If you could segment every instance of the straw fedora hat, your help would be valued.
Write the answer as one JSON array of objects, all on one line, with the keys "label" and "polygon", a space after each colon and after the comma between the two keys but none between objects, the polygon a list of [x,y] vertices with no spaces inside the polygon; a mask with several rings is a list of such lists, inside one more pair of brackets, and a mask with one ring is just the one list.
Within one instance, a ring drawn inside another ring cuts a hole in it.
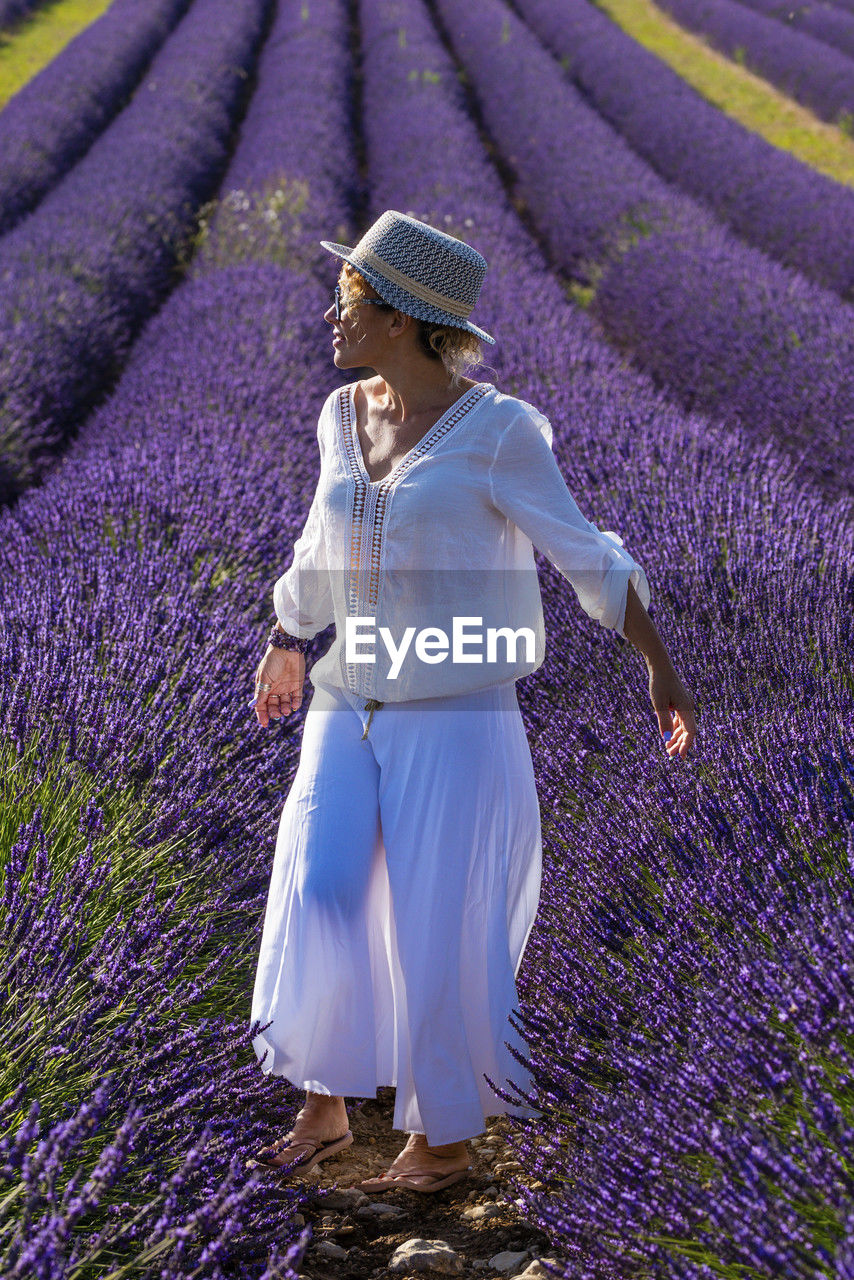
[{"label": "straw fedora hat", "polygon": [[426,321],[463,328],[492,345],[496,342],[492,336],[467,319],[477,301],[487,266],[485,258],[470,245],[409,215],[387,209],[353,247],[320,240],[323,248],[348,262],[364,276],[386,302],[407,314]]}]

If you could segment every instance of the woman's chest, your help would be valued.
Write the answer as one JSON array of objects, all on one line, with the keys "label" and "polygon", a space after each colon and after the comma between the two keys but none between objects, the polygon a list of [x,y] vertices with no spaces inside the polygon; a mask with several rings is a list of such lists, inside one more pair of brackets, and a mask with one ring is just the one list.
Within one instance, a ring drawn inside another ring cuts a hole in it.
[{"label": "woman's chest", "polygon": [[351,562],[356,547],[370,548],[373,557],[381,555],[384,562],[426,567],[439,562],[447,564],[469,559],[476,544],[494,542],[504,520],[491,504],[487,460],[459,446],[416,458],[406,454],[387,479],[369,484],[346,457],[336,456],[321,478],[320,492],[329,558],[340,561],[339,568]]},{"label": "woman's chest", "polygon": [[382,419],[369,417],[367,422],[357,421],[352,425],[361,455],[365,472],[371,483],[381,483],[395,470],[411,451],[421,443],[433,426],[433,418],[426,417],[422,420],[415,419],[402,428]]}]

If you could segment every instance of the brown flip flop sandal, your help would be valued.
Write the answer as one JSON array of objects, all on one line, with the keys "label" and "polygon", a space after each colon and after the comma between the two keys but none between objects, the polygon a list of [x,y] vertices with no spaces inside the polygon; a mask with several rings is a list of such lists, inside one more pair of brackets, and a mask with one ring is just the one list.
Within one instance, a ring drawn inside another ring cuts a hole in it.
[{"label": "brown flip flop sandal", "polygon": [[[348,1129],[340,1138],[318,1143],[314,1143],[309,1140],[296,1140],[292,1134],[288,1134],[270,1146],[263,1148],[253,1157],[256,1163],[272,1169],[277,1172],[296,1173],[310,1169],[323,1160],[350,1146],[354,1140],[352,1131]],[[293,1164],[274,1162],[273,1157],[287,1151],[288,1146],[311,1148]]]},{"label": "brown flip flop sandal", "polygon": [[[409,1174],[395,1174],[366,1179],[356,1185],[364,1192],[384,1192],[393,1188],[406,1189],[421,1193],[432,1193],[454,1184],[466,1178],[473,1166],[469,1166],[464,1170],[460,1170],[444,1177],[434,1170],[426,1170],[421,1173],[412,1170]],[[433,1182],[425,1184],[413,1182],[412,1177],[433,1177]]]}]

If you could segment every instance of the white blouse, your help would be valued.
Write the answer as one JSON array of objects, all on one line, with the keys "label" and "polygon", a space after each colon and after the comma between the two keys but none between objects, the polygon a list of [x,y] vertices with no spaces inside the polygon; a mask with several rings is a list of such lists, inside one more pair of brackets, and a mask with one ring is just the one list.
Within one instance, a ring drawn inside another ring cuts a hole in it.
[{"label": "white blouse", "polygon": [[539,668],[545,653],[544,619],[533,549],[535,544],[572,586],[584,611],[601,624],[622,634],[629,578],[646,608],[651,597],[645,571],[622,547],[622,538],[585,520],[565,483],[552,450],[552,428],[547,418],[526,401],[501,393],[489,382],[473,385],[383,479],[369,481],[357,433],[352,383],[331,393],[322,407],[317,432],[321,462],[318,484],[302,534],[294,544],[292,563],[274,585],[273,602],[278,621],[289,634],[308,638],[335,622],[334,643],[312,668],[311,679],[339,686],[361,697],[389,701],[455,694],[517,679]]}]

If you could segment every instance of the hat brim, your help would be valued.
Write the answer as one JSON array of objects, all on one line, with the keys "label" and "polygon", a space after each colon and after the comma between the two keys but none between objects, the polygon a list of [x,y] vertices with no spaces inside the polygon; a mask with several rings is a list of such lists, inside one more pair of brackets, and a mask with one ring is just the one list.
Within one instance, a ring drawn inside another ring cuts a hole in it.
[{"label": "hat brim", "polygon": [[[388,281],[368,266],[353,258],[354,248],[333,242],[321,240],[320,244],[324,249],[347,262],[366,278],[385,301],[398,308],[398,302],[388,296]],[[471,332],[484,341],[494,345],[496,340],[487,332],[469,321],[458,322],[450,317],[443,322]]]}]

